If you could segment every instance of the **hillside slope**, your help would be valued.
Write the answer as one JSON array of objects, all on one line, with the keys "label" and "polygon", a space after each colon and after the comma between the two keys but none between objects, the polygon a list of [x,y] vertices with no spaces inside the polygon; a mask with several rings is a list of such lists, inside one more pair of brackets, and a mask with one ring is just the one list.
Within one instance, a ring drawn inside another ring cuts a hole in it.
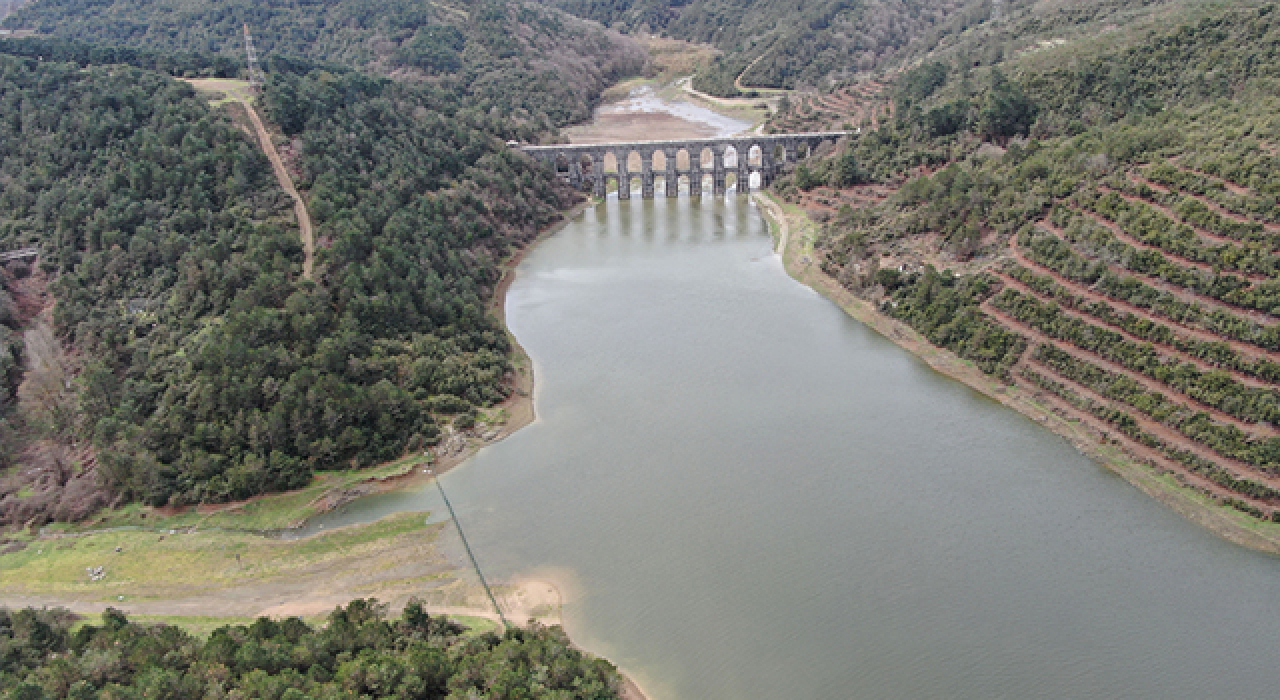
[{"label": "hillside slope", "polygon": [[24,7],[6,20],[3,26],[36,28],[42,36],[101,46],[120,46],[172,54],[192,53],[230,58],[242,66],[244,54],[243,27],[249,25],[257,48],[269,71],[295,72],[316,64],[330,64],[411,81],[429,81],[449,86],[518,120],[532,121],[535,128],[545,129],[585,119],[598,93],[620,77],[640,71],[646,57],[637,43],[592,23],[534,4],[503,0],[479,0],[432,3],[392,0],[374,5],[356,0],[288,1],[264,5],[243,0],[224,0],[214,3],[191,3],[178,0],[41,0]]},{"label": "hillside slope", "polygon": [[743,87],[815,89],[890,65],[896,55],[913,41],[968,6],[983,4],[962,0],[838,0],[834,2],[783,2],[779,0],[693,0],[687,3],[670,0],[551,0],[548,4],[617,28],[653,32],[691,41],[712,44],[724,54],[696,74],[694,88],[723,98],[739,95],[738,78]]},{"label": "hillside slope", "polygon": [[[157,506],[223,502],[305,485],[316,470],[366,467],[434,444],[452,424],[465,431],[481,411],[510,395],[513,384],[509,340],[487,310],[505,260],[553,221],[575,196],[503,143],[509,139],[552,138],[558,125],[586,116],[601,89],[620,74],[641,68],[644,56],[634,42],[553,10],[491,0],[455,7],[436,4],[416,15],[376,12],[347,0],[307,5],[189,4],[157,2],[86,3],[50,0],[27,7],[11,24],[36,24],[53,38],[1,40],[0,163],[5,177],[0,242],[6,251],[35,245],[42,252],[34,273],[14,262],[0,301],[0,368],[10,400],[3,403],[3,456],[13,467],[0,482],[0,523],[17,524],[80,518],[106,503],[141,501]],[[314,275],[307,280],[296,223],[238,104],[214,108],[171,75],[234,75],[240,72],[240,30],[251,19],[269,74],[259,104],[315,226]]]},{"label": "hillside slope", "polygon": [[1180,26],[1153,22],[1077,40],[1045,43],[987,65],[959,49],[934,51],[949,60],[923,61],[895,84],[896,117],[848,144],[841,153],[813,167],[802,167],[778,188],[784,195],[808,204],[825,224],[814,246],[824,270],[844,286],[949,350],[1088,427],[1105,443],[1119,444],[1140,460],[1227,505],[1260,518],[1280,520],[1280,206],[1280,104],[1274,96],[1280,81],[1280,14],[1271,6],[1221,9],[1202,3],[1153,3],[1146,17],[1186,17]]}]

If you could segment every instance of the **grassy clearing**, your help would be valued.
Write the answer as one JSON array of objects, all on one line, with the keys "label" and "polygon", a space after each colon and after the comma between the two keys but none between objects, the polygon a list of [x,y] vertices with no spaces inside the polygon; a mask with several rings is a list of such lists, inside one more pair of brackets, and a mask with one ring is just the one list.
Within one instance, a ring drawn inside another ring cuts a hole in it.
[{"label": "grassy clearing", "polygon": [[[181,595],[276,581],[300,581],[309,576],[324,576],[326,571],[352,573],[348,565],[359,559],[365,584],[386,584],[392,577],[379,578],[379,573],[390,573],[410,553],[434,542],[442,525],[428,525],[423,513],[402,513],[368,525],[348,527],[298,541],[286,541],[243,532],[209,531],[170,535],[142,530],[120,530],[83,535],[41,539],[23,550],[0,557],[0,592],[18,595],[71,594],[85,600],[134,600]],[[87,569],[102,566],[107,574],[102,581],[90,581]],[[402,582],[404,577],[395,577],[391,584]]]},{"label": "grassy clearing", "polygon": [[[146,625],[166,625],[181,628],[198,639],[207,639],[214,630],[230,625],[250,625],[257,619],[252,617],[183,616],[128,614],[129,621]],[[448,615],[447,617],[468,628],[464,636],[478,636],[488,632],[501,633],[503,627],[497,622],[488,618],[462,615]],[[323,626],[327,620],[327,615],[307,615],[300,618],[315,629]],[[101,619],[94,615],[87,615],[73,625],[72,633],[87,624],[100,625]]]},{"label": "grassy clearing", "polygon": [[467,627],[466,636],[477,636],[489,632],[502,633],[502,625],[498,622],[489,618],[461,615],[448,615],[449,618]]},{"label": "grassy clearing", "polygon": [[231,102],[237,102],[252,103],[256,97],[248,81],[235,79],[211,78],[204,79],[189,79],[185,81],[192,85],[197,91],[208,99],[213,106],[219,106]]},{"label": "grassy clearing", "polygon": [[721,52],[709,45],[693,43],[681,40],[656,37],[648,37],[644,42],[649,52],[653,67],[658,74],[657,81],[661,83],[671,82],[679,77],[691,75]]},{"label": "grassy clearing", "polygon": [[327,495],[354,488],[364,482],[384,480],[404,476],[429,462],[425,456],[415,455],[373,469],[318,472],[312,484],[304,489],[260,497],[245,502],[191,509],[174,515],[136,503],[103,512],[89,521],[76,525],[54,524],[45,528],[45,533],[56,534],[80,533],[120,527],[137,527],[160,532],[193,528],[213,528],[261,533],[294,527],[321,511],[321,499]]},{"label": "grassy clearing", "polygon": [[[172,616],[158,615],[129,615],[130,620],[137,623],[151,625],[165,625],[182,628],[194,637],[205,639],[216,629],[229,625],[251,625],[256,618],[245,617]],[[308,616],[303,618],[305,622],[314,627],[323,624],[325,618],[321,616]],[[98,624],[98,621],[89,619],[86,623]]]}]

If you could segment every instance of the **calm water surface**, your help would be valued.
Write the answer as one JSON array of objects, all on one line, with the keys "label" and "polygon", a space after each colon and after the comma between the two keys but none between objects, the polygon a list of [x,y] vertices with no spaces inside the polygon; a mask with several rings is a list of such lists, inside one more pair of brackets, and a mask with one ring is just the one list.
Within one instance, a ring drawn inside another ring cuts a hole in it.
[{"label": "calm water surface", "polygon": [[[497,579],[546,574],[560,581],[568,596],[564,619],[575,642],[620,664],[657,700],[679,698],[1174,698],[1276,697],[1280,683],[1280,561],[1223,542],[1148,498],[1031,421],[936,373],[785,275],[755,206],[747,201],[608,200],[541,245],[522,263],[507,302],[510,326],[535,362],[537,422],[443,478],[486,574]],[[371,519],[396,509],[440,510],[433,489],[366,500],[326,524]]]}]

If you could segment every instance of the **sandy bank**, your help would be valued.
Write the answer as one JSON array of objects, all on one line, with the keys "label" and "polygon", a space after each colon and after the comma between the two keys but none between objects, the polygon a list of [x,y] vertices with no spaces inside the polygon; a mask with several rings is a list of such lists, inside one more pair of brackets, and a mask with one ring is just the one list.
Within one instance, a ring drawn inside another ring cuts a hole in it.
[{"label": "sandy bank", "polygon": [[1181,486],[1173,478],[1137,461],[1114,444],[1102,444],[1084,425],[1056,414],[1050,405],[1018,387],[1006,385],[983,373],[979,368],[948,351],[935,346],[909,326],[882,314],[870,303],[857,297],[823,272],[813,258],[813,242],[817,227],[799,207],[780,202],[766,192],[753,194],[770,220],[777,244],[776,249],[790,275],[834,302],[848,314],[921,359],[933,369],[954,379],[1011,408],[1068,440],[1080,451],[1146,493],[1172,508],[1190,520],[1239,545],[1271,554],[1280,554],[1280,528],[1216,503],[1199,493]]}]

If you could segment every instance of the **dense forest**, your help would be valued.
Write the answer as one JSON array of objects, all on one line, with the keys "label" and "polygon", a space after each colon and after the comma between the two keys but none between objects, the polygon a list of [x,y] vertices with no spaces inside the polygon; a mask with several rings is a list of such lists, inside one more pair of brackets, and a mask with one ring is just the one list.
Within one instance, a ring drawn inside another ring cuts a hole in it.
[{"label": "dense forest", "polygon": [[[430,119],[410,116],[429,101],[440,110],[441,94],[353,73],[318,85],[318,79],[275,77],[263,100],[288,131],[304,137],[306,183],[324,242],[316,284],[300,279],[301,249],[281,193],[257,149],[226,117],[210,110],[188,85],[122,66],[80,71],[73,65],[0,58],[5,94],[3,109],[5,187],[2,236],[7,246],[42,245],[42,271],[54,277],[55,327],[82,356],[78,392],[37,428],[56,440],[91,439],[99,448],[99,475],[112,494],[157,504],[218,501],[304,485],[314,469],[384,462],[437,437],[433,413],[455,413],[504,398],[506,336],[484,310],[502,258],[553,218],[562,196],[543,174],[503,149],[490,118],[475,112],[433,112]],[[39,506],[28,497],[21,514]]]},{"label": "dense forest", "polygon": [[[1125,445],[1139,458],[1231,506],[1259,517],[1280,519],[1280,302],[1277,272],[1280,120],[1275,90],[1280,81],[1280,13],[1271,6],[1210,11],[1193,3],[1144,3],[1150,18],[1194,15],[1179,26],[1141,23],[1123,36],[1055,43],[996,60],[944,47],[899,76],[891,87],[895,114],[819,163],[802,166],[776,186],[781,194],[811,206],[824,223],[817,244],[824,269],[841,284],[986,372],[1030,391],[1056,410]],[[1136,11],[1137,3],[1087,3],[1074,8],[1080,23]],[[988,36],[1019,40],[1009,25],[1040,32],[1025,19],[993,26]],[[1059,13],[1040,16],[1053,29]]]},{"label": "dense forest", "polygon": [[646,57],[635,42],[578,18],[534,4],[503,0],[461,0],[455,3],[420,3],[402,0],[374,3],[352,0],[292,1],[266,4],[237,0],[196,4],[162,0],[119,0],[105,3],[85,0],[44,0],[24,7],[4,22],[5,27],[39,29],[40,36],[92,45],[174,55],[178,57],[209,56],[208,65],[185,65],[177,75],[191,77],[224,73],[221,62],[231,58],[243,67],[243,26],[248,23],[260,54],[276,61],[271,71],[305,72],[306,68],[333,65],[412,82],[430,82],[448,89],[474,104],[529,124],[540,133],[587,117],[598,93],[621,76],[640,71]]},{"label": "dense forest", "polygon": [[101,615],[101,624],[76,624],[75,616],[63,609],[0,609],[0,691],[11,700],[122,698],[214,698],[239,697],[287,700],[306,698],[458,698],[600,700],[618,697],[621,680],[613,665],[572,648],[560,627],[509,627],[504,633],[466,634],[466,629],[443,618],[429,616],[418,603],[411,601],[398,619],[386,619],[387,607],[374,600],[356,600],[333,611],[319,629],[295,617],[277,621],[263,617],[248,625],[229,625],[214,630],[205,640],[174,626],[138,624],[110,607]]},{"label": "dense forest", "polygon": [[[645,31],[712,45],[724,52],[715,61],[699,70],[694,79],[695,88],[721,97],[732,97],[741,93],[735,84],[740,75],[743,88],[817,88],[886,66],[915,39],[972,3],[959,0],[843,0],[799,3],[770,0],[549,0],[548,4],[625,31]],[[990,12],[985,6],[980,10],[984,19]]]},{"label": "dense forest", "polygon": [[[10,262],[0,306],[0,458],[21,466],[0,478],[0,524],[81,518],[106,504],[139,500],[156,506],[222,502],[306,485],[317,470],[368,466],[435,443],[447,423],[469,424],[477,410],[503,400],[512,389],[508,339],[487,309],[504,260],[559,216],[575,195],[504,145],[505,140],[553,138],[557,127],[586,116],[602,87],[645,60],[634,42],[548,8],[485,0],[456,13],[439,4],[404,15],[349,3],[282,5],[266,8],[234,3],[175,7],[162,3],[80,4],[53,0],[28,6],[8,21],[13,26],[38,25],[48,37],[0,40],[0,244],[7,250],[38,247],[39,263]],[[217,109],[177,77],[242,76],[240,27],[252,20],[269,76],[258,109],[277,132],[316,228],[315,279],[304,279],[297,223],[237,104]],[[31,332],[52,335],[36,344]]]}]

